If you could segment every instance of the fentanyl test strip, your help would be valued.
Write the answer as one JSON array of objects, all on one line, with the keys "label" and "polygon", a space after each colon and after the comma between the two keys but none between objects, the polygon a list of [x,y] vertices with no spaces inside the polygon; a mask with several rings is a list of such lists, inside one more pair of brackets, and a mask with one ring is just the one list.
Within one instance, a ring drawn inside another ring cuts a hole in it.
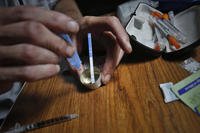
[{"label": "fentanyl test strip", "polygon": [[91,83],[95,83],[94,71],[93,58],[92,45],[92,40],[91,33],[88,33],[88,47],[89,55],[90,69]]},{"label": "fentanyl test strip", "polygon": [[[72,56],[73,57],[67,58],[67,59],[71,66],[77,69],[80,69],[81,67],[81,61],[77,51],[76,49],[74,53]],[[61,34],[61,37],[67,42],[72,45],[74,45],[74,44],[68,34]]]},{"label": "fentanyl test strip", "polygon": [[187,105],[200,116],[200,70],[195,73],[191,75],[183,80],[179,82],[172,87],[172,90],[176,95],[178,97]]}]

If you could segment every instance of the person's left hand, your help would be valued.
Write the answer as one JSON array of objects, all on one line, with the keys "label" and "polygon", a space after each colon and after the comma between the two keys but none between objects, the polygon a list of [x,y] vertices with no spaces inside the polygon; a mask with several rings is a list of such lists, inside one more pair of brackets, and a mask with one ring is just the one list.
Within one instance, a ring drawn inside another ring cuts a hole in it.
[{"label": "person's left hand", "polygon": [[104,51],[106,51],[106,55],[105,62],[101,71],[102,77],[102,82],[103,84],[107,84],[110,80],[113,73],[115,69],[118,65],[120,61],[123,56],[124,52],[128,53],[132,53],[132,48],[130,42],[129,43],[129,38],[127,34],[117,18],[114,16],[108,16],[98,17],[90,16],[86,16],[81,19],[80,24],[80,30],[78,34],[78,42],[77,42],[79,50],[83,48],[80,47],[86,47],[80,45],[86,45],[82,43],[83,37],[87,37],[88,32],[92,33],[92,40],[94,40],[97,42],[93,43],[93,49],[98,49],[104,48]]}]

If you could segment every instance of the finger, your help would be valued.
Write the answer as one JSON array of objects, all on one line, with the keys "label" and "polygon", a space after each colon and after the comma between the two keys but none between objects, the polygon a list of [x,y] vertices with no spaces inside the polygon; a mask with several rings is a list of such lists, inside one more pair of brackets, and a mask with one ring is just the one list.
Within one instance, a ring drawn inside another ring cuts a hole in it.
[{"label": "finger", "polygon": [[82,64],[81,65],[79,69],[73,68],[74,67],[70,66],[70,63],[69,65],[71,70],[73,74],[77,76],[78,77],[80,77],[81,74],[84,70],[84,68]]},{"label": "finger", "polygon": [[11,38],[11,40],[14,38],[18,40],[18,41],[21,40],[21,42],[31,43],[32,44],[40,46],[48,49],[54,52],[59,55],[66,56],[70,57],[73,53],[75,48],[66,42],[58,36],[53,33],[46,28],[43,24],[36,22],[31,21],[27,21],[25,22],[21,22],[3,26],[0,29],[0,38]]},{"label": "finger", "polygon": [[104,65],[103,64],[102,75],[102,82],[103,84],[107,84],[110,80],[114,71],[118,65],[122,57],[123,57],[124,52],[117,44],[112,48],[110,47],[107,51],[107,53]]},{"label": "finger", "polygon": [[23,81],[34,81],[50,77],[57,74],[60,70],[60,69],[59,65],[47,64],[45,65],[35,65],[31,66],[15,67],[0,67],[0,80],[7,80],[14,81],[18,80]]},{"label": "finger", "polygon": [[109,41],[114,44],[113,45],[111,44],[110,47],[106,47],[107,49],[107,53],[111,55],[110,53],[113,53],[113,58],[115,62],[116,67],[117,66],[121,60],[124,54],[124,52],[121,48],[116,40],[116,37],[110,32],[104,32],[104,36],[107,36],[107,40],[111,40]]},{"label": "finger", "polygon": [[53,11],[47,10],[46,10],[42,8],[27,6],[17,6],[19,7],[5,8],[1,8],[0,10],[0,14],[4,14],[2,15],[0,15],[0,20],[1,24],[6,24],[15,22],[26,21],[28,20],[33,21],[37,21],[43,24],[55,32],[66,33],[77,33],[79,29],[79,25],[71,18],[61,13]]},{"label": "finger", "polygon": [[36,46],[29,44],[17,44],[19,45],[4,46],[0,46],[0,60],[8,59],[11,60],[17,60],[21,62],[21,61],[25,63],[26,64],[32,65],[35,64],[57,64],[59,61],[59,57],[55,54],[49,50],[45,49],[41,47]]},{"label": "finger", "polygon": [[[103,31],[110,31],[115,35],[118,42],[120,46],[125,52],[130,53],[132,50],[131,44],[130,43],[129,38],[126,32],[122,26],[120,22],[117,17],[111,16],[109,17],[107,16],[103,17],[85,17],[81,23],[85,23],[87,25],[85,26],[93,27],[97,27]],[[95,30],[98,28],[94,28],[96,29],[92,29]],[[94,32],[96,31],[92,31]]]}]

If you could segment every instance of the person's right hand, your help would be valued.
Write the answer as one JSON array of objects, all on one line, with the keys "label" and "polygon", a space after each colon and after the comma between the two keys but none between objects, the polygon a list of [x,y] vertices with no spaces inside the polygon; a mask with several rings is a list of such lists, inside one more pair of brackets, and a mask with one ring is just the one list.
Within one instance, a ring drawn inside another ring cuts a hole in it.
[{"label": "person's right hand", "polygon": [[75,48],[68,44],[56,34],[63,33],[74,34],[78,32],[79,28],[78,24],[71,18],[60,13],[52,11],[45,10],[41,8],[33,7],[27,7],[19,6],[21,7],[4,8],[0,8],[0,71],[0,81],[11,80],[11,81],[18,80],[32,81],[37,80],[55,75],[59,72],[60,68],[58,64],[59,60],[59,56],[70,57],[73,53]]}]

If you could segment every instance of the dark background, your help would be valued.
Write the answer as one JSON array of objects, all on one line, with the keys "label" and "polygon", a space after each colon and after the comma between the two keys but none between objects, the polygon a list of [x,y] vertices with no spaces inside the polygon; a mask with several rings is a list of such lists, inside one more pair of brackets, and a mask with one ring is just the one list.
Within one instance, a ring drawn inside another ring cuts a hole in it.
[{"label": "dark background", "polygon": [[95,16],[104,14],[110,12],[115,11],[118,5],[124,2],[129,1],[127,0],[76,0],[77,3],[80,9],[84,16],[87,15],[95,15]]},{"label": "dark background", "polygon": [[[105,14],[106,13],[116,11],[118,5],[130,0],[76,0],[77,4],[78,4],[79,8],[84,16],[87,15],[92,15],[96,16]],[[194,5],[198,5],[200,4],[200,0],[159,0],[160,2],[158,9],[159,10],[163,12],[167,12],[172,10],[176,13],[175,14],[184,10],[185,9]]]}]

